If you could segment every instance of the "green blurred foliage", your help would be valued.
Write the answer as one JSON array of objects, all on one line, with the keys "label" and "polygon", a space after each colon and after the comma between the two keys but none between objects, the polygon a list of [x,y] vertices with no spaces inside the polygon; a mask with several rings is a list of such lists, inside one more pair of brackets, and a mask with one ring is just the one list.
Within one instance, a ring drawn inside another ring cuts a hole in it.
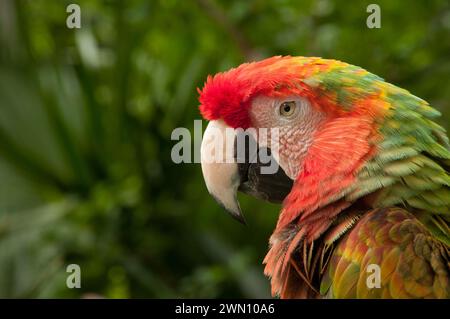
[{"label": "green blurred foliage", "polygon": [[[270,297],[270,289],[261,264],[279,208],[240,194],[241,205],[249,224],[245,228],[229,218],[207,193],[198,164],[174,164],[170,157],[172,145],[171,132],[176,127],[193,128],[193,119],[200,119],[196,88],[201,87],[206,76],[247,61],[282,54],[316,56],[339,59],[365,68],[427,100],[443,113],[442,124],[450,129],[450,8],[447,0],[415,1],[380,1],[382,29],[368,29],[366,7],[371,2],[261,0],[247,1],[187,0],[77,1],[82,11],[82,29],[68,29],[66,7],[71,1],[29,0],[0,0],[0,297],[79,297],[97,295],[112,298],[139,297]],[[72,263],[81,265],[82,289],[66,288],[66,266]]]}]

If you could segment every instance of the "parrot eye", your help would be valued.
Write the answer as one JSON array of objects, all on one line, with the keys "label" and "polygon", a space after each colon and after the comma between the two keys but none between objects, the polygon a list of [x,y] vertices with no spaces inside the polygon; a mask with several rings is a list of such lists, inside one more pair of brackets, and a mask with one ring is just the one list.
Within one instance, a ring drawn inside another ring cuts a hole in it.
[{"label": "parrot eye", "polygon": [[293,115],[295,111],[296,105],[295,101],[286,101],[288,102],[284,102],[280,105],[279,110],[280,115],[284,117],[289,117]]}]

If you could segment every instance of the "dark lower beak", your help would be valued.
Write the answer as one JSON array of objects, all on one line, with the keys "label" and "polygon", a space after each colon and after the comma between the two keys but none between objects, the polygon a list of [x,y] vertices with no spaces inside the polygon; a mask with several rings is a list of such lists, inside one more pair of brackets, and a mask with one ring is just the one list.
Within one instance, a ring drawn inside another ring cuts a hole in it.
[{"label": "dark lower beak", "polygon": [[262,168],[269,165],[265,162],[261,162],[259,154],[264,153],[264,156],[270,156],[270,161],[275,161],[271,154],[271,150],[268,148],[258,148],[257,150],[258,154],[257,161],[252,163],[247,162],[243,163],[238,163],[238,168],[240,180],[240,184],[238,188],[241,192],[262,200],[274,203],[281,203],[291,190],[294,181],[288,177],[282,168],[278,166],[278,170],[272,174],[262,174]]}]

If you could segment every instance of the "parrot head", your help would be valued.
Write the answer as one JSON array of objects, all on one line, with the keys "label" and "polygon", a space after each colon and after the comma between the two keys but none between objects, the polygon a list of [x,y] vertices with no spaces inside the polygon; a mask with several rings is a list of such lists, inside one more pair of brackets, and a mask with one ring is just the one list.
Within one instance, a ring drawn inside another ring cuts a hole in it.
[{"label": "parrot head", "polygon": [[[372,173],[382,168],[383,157],[392,148],[406,147],[415,143],[414,137],[398,133],[407,125],[408,117],[435,116],[437,112],[424,101],[397,87],[386,82],[381,78],[359,67],[342,62],[314,57],[279,57],[243,64],[231,70],[208,77],[203,88],[199,91],[200,111],[203,117],[210,122],[204,133],[201,150],[202,170],[208,191],[222,206],[236,218],[243,221],[236,194],[240,191],[265,200],[283,203],[277,227],[284,227],[294,221],[311,224],[308,236],[312,239],[317,238],[339,213],[351,205],[375,205],[380,199],[380,190],[395,183],[397,179],[391,176],[370,181]],[[239,131],[253,129],[251,136],[257,143],[256,160],[248,161],[252,156],[247,152],[245,161],[237,161],[236,149]],[[262,168],[266,165],[259,160],[258,154],[265,149],[279,168],[270,174],[262,174]],[[224,136],[223,152],[213,151],[210,145],[220,135]],[[401,157],[403,153],[399,152],[389,156]],[[216,160],[207,159],[212,154],[216,154]],[[227,129],[234,129],[234,133],[226,134]]]}]

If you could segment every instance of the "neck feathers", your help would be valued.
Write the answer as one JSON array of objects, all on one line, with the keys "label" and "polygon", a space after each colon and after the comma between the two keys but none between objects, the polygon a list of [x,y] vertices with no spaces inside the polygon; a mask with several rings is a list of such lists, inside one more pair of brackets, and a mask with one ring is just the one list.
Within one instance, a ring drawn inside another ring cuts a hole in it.
[{"label": "neck feathers", "polygon": [[365,117],[357,116],[333,119],[324,125],[315,137],[302,166],[302,170],[295,182],[291,192],[285,200],[276,229],[281,229],[293,222],[299,226],[310,225],[310,231],[307,238],[313,240],[320,236],[341,211],[349,207],[352,203],[345,197],[357,188],[356,178],[359,171],[375,152],[373,140],[377,137],[374,127],[373,119]]}]

